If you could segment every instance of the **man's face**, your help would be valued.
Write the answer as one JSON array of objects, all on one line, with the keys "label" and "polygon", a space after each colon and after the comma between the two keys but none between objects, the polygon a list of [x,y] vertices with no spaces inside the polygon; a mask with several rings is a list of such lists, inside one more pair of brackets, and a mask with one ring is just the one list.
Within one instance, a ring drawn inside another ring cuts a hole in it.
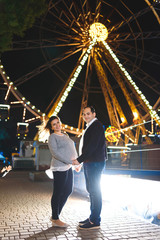
[{"label": "man's face", "polygon": [[89,108],[85,108],[83,111],[83,118],[86,123],[88,123],[94,119],[96,115],[96,113],[92,113],[90,108],[88,107]]}]

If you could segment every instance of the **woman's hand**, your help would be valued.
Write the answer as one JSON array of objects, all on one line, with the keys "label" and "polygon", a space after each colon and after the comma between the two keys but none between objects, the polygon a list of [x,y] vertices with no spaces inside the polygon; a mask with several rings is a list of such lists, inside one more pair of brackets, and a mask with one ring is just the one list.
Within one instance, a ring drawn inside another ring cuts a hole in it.
[{"label": "woman's hand", "polygon": [[76,172],[80,172],[82,167],[82,165],[80,164],[75,166],[75,170]]}]

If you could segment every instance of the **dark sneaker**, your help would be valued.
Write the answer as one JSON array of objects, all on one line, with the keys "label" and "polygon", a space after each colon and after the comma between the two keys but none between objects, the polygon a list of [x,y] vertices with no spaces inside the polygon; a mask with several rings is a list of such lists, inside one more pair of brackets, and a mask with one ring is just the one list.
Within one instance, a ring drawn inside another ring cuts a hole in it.
[{"label": "dark sneaker", "polygon": [[89,218],[85,219],[87,220],[81,221],[79,222],[79,226],[83,225],[89,222]]},{"label": "dark sneaker", "polygon": [[79,226],[79,229],[85,229],[83,230],[87,229],[85,230],[90,229],[99,229],[100,228],[100,224],[95,224],[88,221],[88,222],[84,224]]}]

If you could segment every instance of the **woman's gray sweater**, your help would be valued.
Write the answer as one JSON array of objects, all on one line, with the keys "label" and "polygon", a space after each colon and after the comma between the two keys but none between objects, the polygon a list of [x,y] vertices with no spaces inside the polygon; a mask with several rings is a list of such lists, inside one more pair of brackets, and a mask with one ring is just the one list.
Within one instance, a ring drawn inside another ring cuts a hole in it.
[{"label": "woman's gray sweater", "polygon": [[66,165],[68,165],[72,164],[72,160],[77,158],[77,153],[74,142],[73,140],[68,137],[70,136],[64,135],[66,134],[60,135],[53,133],[49,136],[48,143],[48,145],[52,156],[51,167],[51,169],[58,169],[62,167],[62,168],[66,166],[67,167]]}]

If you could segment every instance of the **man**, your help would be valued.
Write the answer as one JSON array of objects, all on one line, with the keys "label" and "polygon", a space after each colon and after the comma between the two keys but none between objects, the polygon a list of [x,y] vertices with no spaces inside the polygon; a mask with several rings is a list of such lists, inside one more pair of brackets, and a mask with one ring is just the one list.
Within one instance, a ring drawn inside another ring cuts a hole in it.
[{"label": "man", "polygon": [[89,217],[85,220],[79,223],[79,229],[95,229],[100,227],[101,217],[100,217],[102,206],[102,197],[101,193],[100,182],[102,171],[104,167],[106,155],[106,145],[104,131],[102,124],[97,120],[95,110],[92,106],[88,106],[83,109],[83,120],[87,123],[87,127],[81,139],[80,144],[80,155],[77,159],[73,160],[73,165],[77,165],[83,163],[86,186],[90,199],[90,207],[91,213]]}]

